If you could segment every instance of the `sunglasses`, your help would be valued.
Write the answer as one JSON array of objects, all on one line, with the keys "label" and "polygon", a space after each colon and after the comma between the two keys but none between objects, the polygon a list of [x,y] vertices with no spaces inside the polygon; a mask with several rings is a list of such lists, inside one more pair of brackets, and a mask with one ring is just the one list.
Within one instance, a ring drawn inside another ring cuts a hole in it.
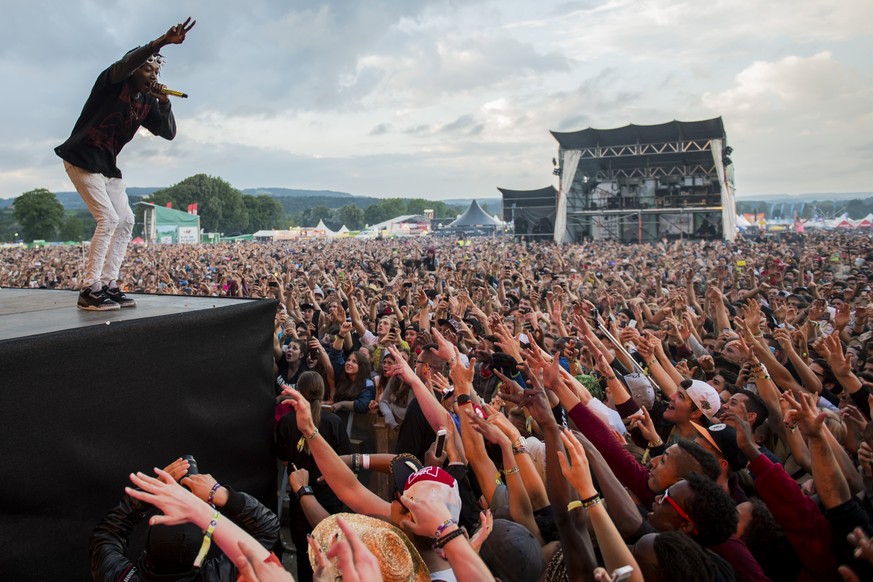
[{"label": "sunglasses", "polygon": [[153,65],[159,68],[164,64],[165,60],[163,56],[159,54],[153,54],[147,58],[143,64]]},{"label": "sunglasses", "polygon": [[657,502],[660,506],[665,501],[667,501],[681,518],[688,522],[693,528],[693,532],[696,536],[699,533],[696,526],[690,517],[678,504],[678,503],[669,496],[669,487]]}]

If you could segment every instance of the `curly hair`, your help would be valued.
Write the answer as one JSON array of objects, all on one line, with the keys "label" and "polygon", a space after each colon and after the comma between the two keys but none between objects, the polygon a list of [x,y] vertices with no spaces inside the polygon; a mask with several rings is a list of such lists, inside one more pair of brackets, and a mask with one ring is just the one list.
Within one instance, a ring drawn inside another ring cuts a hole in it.
[{"label": "curly hair", "polygon": [[680,582],[712,582],[713,578],[710,573],[710,560],[706,551],[699,544],[683,533],[675,531],[659,533],[654,539],[653,548],[658,561],[662,579]]},{"label": "curly hair", "polygon": [[698,529],[696,540],[703,546],[719,544],[727,540],[737,529],[738,517],[735,504],[729,495],[713,480],[697,473],[690,473],[684,477],[694,493],[685,509]]},{"label": "curly hair", "polygon": [[777,522],[765,503],[760,498],[751,498],[750,502],[752,506],[752,516],[741,538],[745,543],[764,571],[773,581],[796,580],[800,570],[800,565],[796,555],[783,529]]}]

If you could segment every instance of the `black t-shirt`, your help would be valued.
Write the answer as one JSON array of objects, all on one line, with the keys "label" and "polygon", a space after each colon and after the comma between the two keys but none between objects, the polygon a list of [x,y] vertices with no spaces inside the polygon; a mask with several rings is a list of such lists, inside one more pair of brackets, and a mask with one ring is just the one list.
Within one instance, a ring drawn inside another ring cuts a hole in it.
[{"label": "black t-shirt", "polygon": [[[291,464],[295,465],[299,469],[306,469],[309,473],[309,485],[312,486],[316,497],[322,505],[330,511],[340,503],[325,481],[318,482],[321,473],[313,457],[297,447],[302,435],[296,424],[296,415],[292,412],[282,417],[277,424],[276,431],[276,456],[282,461],[287,462],[289,474],[293,470]],[[322,410],[318,429],[320,434],[338,455],[351,454],[351,444],[343,423],[339,416],[327,410]]]},{"label": "black t-shirt", "polygon": [[[289,369],[288,363],[283,356],[277,364],[279,374],[288,385],[295,386],[300,376],[309,369],[306,364],[305,360],[301,361],[296,372],[292,376],[288,377]],[[277,383],[276,390],[277,395],[282,392]]]}]

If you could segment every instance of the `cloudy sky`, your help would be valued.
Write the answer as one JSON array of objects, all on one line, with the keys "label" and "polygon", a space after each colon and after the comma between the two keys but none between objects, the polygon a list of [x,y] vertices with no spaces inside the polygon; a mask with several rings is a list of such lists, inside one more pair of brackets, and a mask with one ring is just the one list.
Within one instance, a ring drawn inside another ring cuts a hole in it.
[{"label": "cloudy sky", "polygon": [[723,117],[733,154],[739,196],[788,193],[873,191],[873,3],[868,0],[663,0],[501,1],[447,0],[180,0],[169,2],[9,0],[0,23],[0,73],[6,85],[0,115],[0,198],[12,197],[30,189],[73,190],[52,148],[66,139],[98,73],[130,49],[155,38],[190,14],[198,23],[183,45],[166,47],[162,82],[192,95],[173,104],[179,130],[173,143],[141,134],[122,152],[119,163],[128,186],[167,186],[199,172],[220,177],[239,188],[276,187],[340,190],[362,195],[445,198],[500,196],[495,188],[532,189],[549,185],[557,144],[548,132]]}]

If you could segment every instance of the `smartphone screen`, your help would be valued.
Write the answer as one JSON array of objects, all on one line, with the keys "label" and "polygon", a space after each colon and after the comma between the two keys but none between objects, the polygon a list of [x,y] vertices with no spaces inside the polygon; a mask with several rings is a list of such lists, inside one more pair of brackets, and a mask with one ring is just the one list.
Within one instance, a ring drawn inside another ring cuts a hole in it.
[{"label": "smartphone screen", "polygon": [[440,429],[437,433],[435,451],[435,456],[440,457],[443,453],[445,446],[446,439],[447,433],[446,429]]}]

